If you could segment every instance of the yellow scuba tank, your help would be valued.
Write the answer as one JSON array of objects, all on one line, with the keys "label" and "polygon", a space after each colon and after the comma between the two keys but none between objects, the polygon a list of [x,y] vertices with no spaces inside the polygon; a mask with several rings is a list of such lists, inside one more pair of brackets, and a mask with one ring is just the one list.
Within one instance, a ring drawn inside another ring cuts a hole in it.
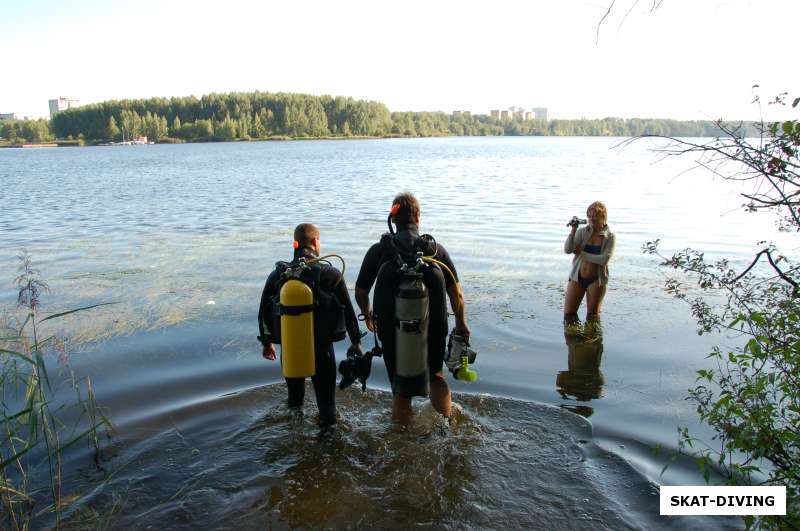
[{"label": "yellow scuba tank", "polygon": [[314,326],[313,305],[314,301],[312,289],[302,281],[295,279],[288,279],[280,290],[281,361],[283,376],[288,378],[309,377],[315,375]]}]

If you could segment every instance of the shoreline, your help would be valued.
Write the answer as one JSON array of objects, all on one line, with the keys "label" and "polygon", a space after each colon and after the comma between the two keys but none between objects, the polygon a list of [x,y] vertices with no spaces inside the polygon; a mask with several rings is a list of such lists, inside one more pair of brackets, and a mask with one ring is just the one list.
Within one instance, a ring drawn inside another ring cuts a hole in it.
[{"label": "shoreline", "polygon": [[[241,139],[223,140],[206,139],[185,141],[171,138],[166,141],[161,140],[147,145],[211,144],[224,143],[277,142],[290,141],[316,141],[359,140],[415,139],[430,138],[645,138],[653,135],[637,136],[599,135],[432,135],[420,136],[398,135],[366,136],[362,135],[354,136],[303,136],[299,137],[281,136],[245,140]],[[23,149],[69,147],[122,147],[105,141],[90,142],[75,140],[57,140],[53,142],[14,144],[0,142],[0,149]],[[670,138],[713,138],[711,137],[675,136]]]},{"label": "shoreline", "polygon": [[[293,137],[289,136],[276,135],[271,137],[245,140],[241,139],[223,140],[209,139],[185,141],[171,138],[166,141],[161,140],[147,145],[201,144],[210,143],[236,143],[263,142],[337,140],[370,140],[391,139],[455,137],[460,136],[465,137],[470,135],[446,135],[414,136],[394,135],[372,136],[357,135],[345,136],[320,136],[316,137],[308,136]],[[96,141],[57,140],[53,142],[35,143],[13,144],[0,142],[0,149],[6,148],[11,149],[22,149],[52,147],[120,147],[119,145],[111,144],[105,141]]]}]

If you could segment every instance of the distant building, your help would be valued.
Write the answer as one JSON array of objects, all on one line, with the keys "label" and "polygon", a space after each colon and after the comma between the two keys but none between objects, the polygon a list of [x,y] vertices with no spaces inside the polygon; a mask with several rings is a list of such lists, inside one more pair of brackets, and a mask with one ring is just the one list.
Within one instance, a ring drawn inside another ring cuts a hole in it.
[{"label": "distant building", "polygon": [[0,113],[0,120],[23,120],[22,116],[17,113]]},{"label": "distant building", "polygon": [[[506,120],[514,119],[513,120],[527,121],[536,119],[547,120],[547,108],[535,108],[528,110],[518,106],[512,106],[505,110],[491,110],[490,115],[492,118]],[[462,111],[463,114],[469,115],[466,111]]]},{"label": "distant building", "polygon": [[471,117],[471,112],[469,111],[464,111],[463,110],[462,115],[468,118]]},{"label": "distant building", "polygon": [[60,97],[56,99],[48,100],[50,113],[51,118],[57,113],[61,111],[79,106],[79,101],[75,99]]},{"label": "distant building", "polygon": [[458,110],[452,112],[453,117],[457,117],[462,115],[462,111]]}]

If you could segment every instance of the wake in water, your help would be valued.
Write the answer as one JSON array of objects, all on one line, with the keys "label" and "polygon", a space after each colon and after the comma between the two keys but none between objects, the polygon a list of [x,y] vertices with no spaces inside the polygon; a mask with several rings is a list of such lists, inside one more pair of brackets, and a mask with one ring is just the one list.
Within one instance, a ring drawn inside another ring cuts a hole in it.
[{"label": "wake in water", "polygon": [[[69,525],[80,526],[103,519],[116,528],[193,528],[354,527],[517,528],[624,529],[668,525],[675,521],[658,518],[658,489],[621,459],[591,443],[591,425],[577,414],[544,405],[487,396],[457,395],[450,426],[426,404],[411,427],[402,430],[390,424],[391,394],[381,391],[362,392],[353,388],[336,394],[340,422],[332,433],[319,432],[314,414],[302,415],[285,407],[286,385],[277,384],[213,399],[120,427],[105,471],[82,471],[67,479],[70,489],[90,493],[68,516]],[[317,410],[307,399],[306,411]],[[87,462],[77,455],[74,465]]]}]

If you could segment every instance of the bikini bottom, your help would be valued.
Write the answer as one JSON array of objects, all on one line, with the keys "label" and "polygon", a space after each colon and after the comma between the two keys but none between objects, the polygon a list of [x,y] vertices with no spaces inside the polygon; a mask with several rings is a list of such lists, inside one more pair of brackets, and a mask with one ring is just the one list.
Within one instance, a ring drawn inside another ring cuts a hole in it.
[{"label": "bikini bottom", "polygon": [[582,286],[584,290],[588,289],[589,286],[600,279],[599,278],[598,276],[588,277],[590,278],[582,277],[579,272],[578,277],[578,283]]}]

